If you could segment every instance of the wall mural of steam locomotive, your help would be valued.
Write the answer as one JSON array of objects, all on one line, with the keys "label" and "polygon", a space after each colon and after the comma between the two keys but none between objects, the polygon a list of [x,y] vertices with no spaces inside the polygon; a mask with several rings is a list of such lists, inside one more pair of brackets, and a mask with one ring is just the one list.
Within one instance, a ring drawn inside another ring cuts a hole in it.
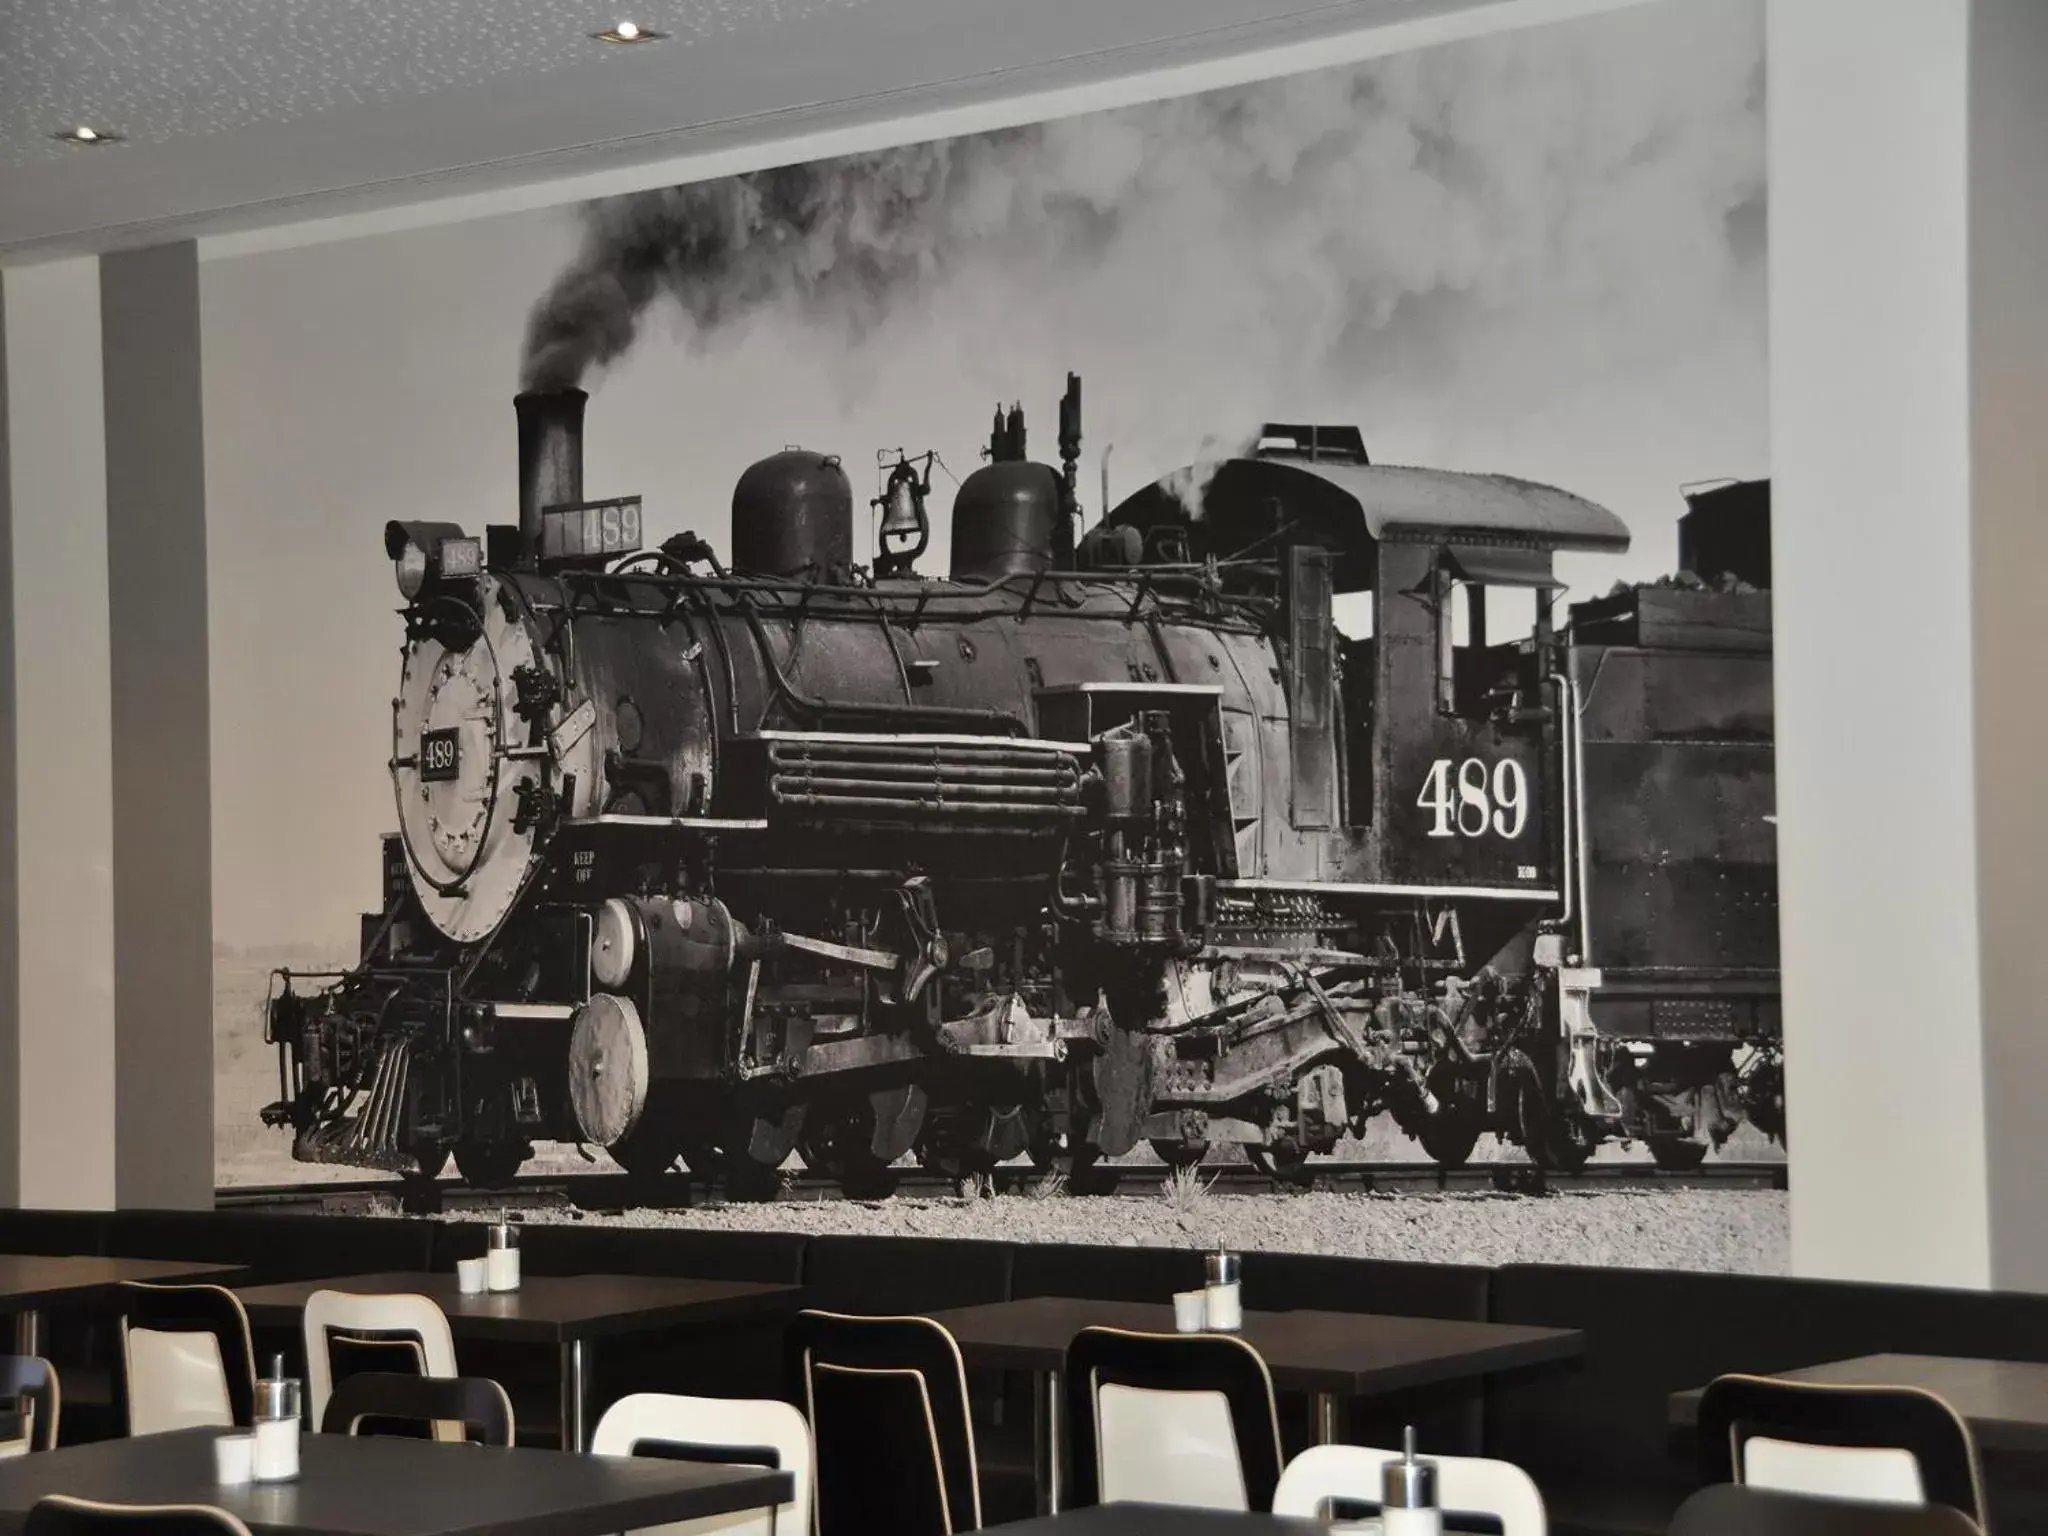
[{"label": "wall mural of steam locomotive", "polygon": [[[1382,1115],[1454,1166],[1489,1132],[1560,1170],[1625,1137],[1673,1169],[1695,1165],[1742,1121],[1783,1138],[1774,842],[1767,481],[1696,490],[1680,527],[1681,571],[1558,610],[1554,554],[1618,555],[1631,536],[1617,516],[1568,491],[1504,477],[1378,464],[1356,427],[1272,422],[1243,453],[1147,486],[1086,525],[1080,494],[1081,382],[1070,374],[1057,417],[1057,465],[1030,456],[1022,410],[997,411],[984,462],[956,491],[947,574],[920,570],[935,516],[931,455],[902,455],[877,501],[879,548],[857,551],[855,493],[836,458],[794,449],[754,464],[734,489],[728,550],[686,532],[646,549],[639,498],[584,499],[582,392],[534,389],[517,398],[518,523],[391,522],[383,537],[402,601],[403,654],[387,746],[396,830],[384,840],[382,908],[365,916],[360,964],[334,977],[283,976],[268,1011],[286,1094],[263,1113],[305,1160],[508,1181],[540,1140],[599,1146],[636,1174],[683,1165],[741,1195],[767,1192],[792,1151],[856,1192],[884,1191],[905,1155],[962,1176],[1017,1157],[1064,1168],[1080,1191],[1142,1142],[1176,1165],[1231,1144],[1283,1177]],[[1488,600],[1535,594],[1531,634],[1490,640]]]}]

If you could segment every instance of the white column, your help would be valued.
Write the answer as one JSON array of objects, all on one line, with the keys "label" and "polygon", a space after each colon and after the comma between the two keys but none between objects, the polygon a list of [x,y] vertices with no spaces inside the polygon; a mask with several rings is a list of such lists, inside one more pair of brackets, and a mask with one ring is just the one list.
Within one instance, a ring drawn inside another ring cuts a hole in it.
[{"label": "white column", "polygon": [[1780,864],[1793,1268],[1806,1275],[1980,1286],[1991,1282],[1973,745],[1968,240],[1969,6],[1961,0],[1770,0],[1768,19],[1772,443]]},{"label": "white column", "polygon": [[15,682],[16,802],[4,811],[16,819],[19,966],[13,979],[18,1009],[18,1060],[3,1090],[18,1096],[19,1203],[33,1207],[111,1207],[115,1190],[115,1060],[113,999],[111,758],[106,501],[98,260],[88,257],[8,269],[4,274]]},{"label": "white column", "polygon": [[2048,5],[2039,0],[1975,0],[1971,46],[1970,264],[1972,507],[1975,578],[1977,817],[1992,1283],[2001,1288],[2048,1291],[2048,1024],[2048,648],[2048,251]]}]

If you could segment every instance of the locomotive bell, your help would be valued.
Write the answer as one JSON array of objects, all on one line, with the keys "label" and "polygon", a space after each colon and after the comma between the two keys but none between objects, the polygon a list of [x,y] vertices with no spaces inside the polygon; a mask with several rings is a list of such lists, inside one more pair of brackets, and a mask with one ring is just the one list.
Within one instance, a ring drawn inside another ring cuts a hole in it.
[{"label": "locomotive bell", "polygon": [[879,532],[883,539],[916,537],[923,529],[923,519],[917,506],[913,485],[906,479],[892,479],[885,501],[884,513]]}]

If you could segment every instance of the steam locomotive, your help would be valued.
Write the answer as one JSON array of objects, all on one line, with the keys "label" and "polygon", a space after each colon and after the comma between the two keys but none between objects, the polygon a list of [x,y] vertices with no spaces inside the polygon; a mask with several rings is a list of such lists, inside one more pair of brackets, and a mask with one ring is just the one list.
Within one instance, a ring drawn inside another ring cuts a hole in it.
[{"label": "steam locomotive", "polygon": [[[690,532],[644,549],[640,499],[584,500],[582,392],[518,396],[519,521],[475,536],[448,522],[391,522],[383,538],[405,606],[389,765],[398,829],[383,840],[384,896],[346,973],[278,974],[265,1031],[280,1053],[281,1098],[262,1112],[304,1159],[434,1176],[450,1156],[474,1184],[504,1184],[541,1139],[597,1146],[635,1175],[686,1167],[740,1195],[768,1194],[792,1152],[861,1194],[885,1191],[905,1154],[962,1177],[1024,1155],[1089,1189],[1142,1141],[1177,1165],[1231,1143],[1282,1178],[1383,1112],[1445,1165],[1494,1132],[1549,1169],[1574,1169],[1605,1139],[1643,1140],[1664,1166],[1693,1166],[1743,1119],[1783,1136],[1772,780],[1767,482],[1700,490],[1681,525],[1684,572],[1554,614],[1556,551],[1623,552],[1626,525],[1577,495],[1515,479],[1373,464],[1356,428],[1272,423],[1245,454],[1162,479],[1080,532],[1080,380],[1068,376],[1054,466],[1028,456],[1022,409],[997,410],[984,462],[957,490],[947,579],[916,570],[929,541],[932,453],[889,464],[872,564],[856,563],[852,482],[835,457],[790,449],[748,468],[734,491],[730,559]],[[1487,600],[1534,594],[1531,633],[1490,641]]]}]

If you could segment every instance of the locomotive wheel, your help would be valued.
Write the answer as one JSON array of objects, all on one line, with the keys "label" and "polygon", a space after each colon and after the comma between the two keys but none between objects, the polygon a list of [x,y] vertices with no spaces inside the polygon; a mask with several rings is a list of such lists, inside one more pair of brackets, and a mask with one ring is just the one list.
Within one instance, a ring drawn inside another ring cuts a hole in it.
[{"label": "locomotive wheel", "polygon": [[1163,1163],[1176,1170],[1194,1167],[1202,1163],[1208,1151],[1208,1144],[1161,1138],[1152,1138],[1149,1142],[1150,1147]]},{"label": "locomotive wheel", "polygon": [[1701,1167],[1708,1149],[1704,1143],[1680,1137],[1653,1136],[1646,1139],[1656,1166],[1667,1171],[1690,1171]]},{"label": "locomotive wheel", "polygon": [[441,1144],[432,1142],[419,1142],[409,1148],[417,1170],[415,1174],[406,1176],[428,1181],[438,1179],[448,1163],[449,1150]]},{"label": "locomotive wheel", "polygon": [[1418,1132],[1417,1139],[1428,1157],[1443,1168],[1463,1167],[1469,1160],[1481,1132],[1480,1124],[1472,1117],[1452,1112],[1431,1117]]},{"label": "locomotive wheel", "polygon": [[658,1179],[673,1168],[684,1152],[687,1134],[678,1127],[657,1123],[653,1116],[646,1116],[629,1134],[606,1147],[608,1154],[631,1177],[644,1180]]},{"label": "locomotive wheel", "polygon": [[1103,1152],[1098,1148],[1083,1143],[1074,1149],[1067,1173],[1067,1189],[1071,1194],[1087,1196],[1107,1195],[1113,1193],[1120,1179],[1120,1168],[1102,1162]]},{"label": "locomotive wheel", "polygon": [[1583,1170],[1596,1145],[1576,1116],[1560,1113],[1545,1124],[1528,1149],[1533,1160],[1547,1171],[1573,1174]]},{"label": "locomotive wheel", "polygon": [[453,1153],[456,1166],[468,1183],[474,1187],[490,1189],[507,1187],[513,1183],[531,1148],[523,1142],[499,1141],[482,1142],[465,1140],[457,1144]]},{"label": "locomotive wheel", "polygon": [[1302,1187],[1309,1183],[1310,1176],[1307,1171],[1307,1154],[1294,1146],[1273,1146],[1247,1143],[1245,1148],[1248,1162],[1279,1184]]}]

